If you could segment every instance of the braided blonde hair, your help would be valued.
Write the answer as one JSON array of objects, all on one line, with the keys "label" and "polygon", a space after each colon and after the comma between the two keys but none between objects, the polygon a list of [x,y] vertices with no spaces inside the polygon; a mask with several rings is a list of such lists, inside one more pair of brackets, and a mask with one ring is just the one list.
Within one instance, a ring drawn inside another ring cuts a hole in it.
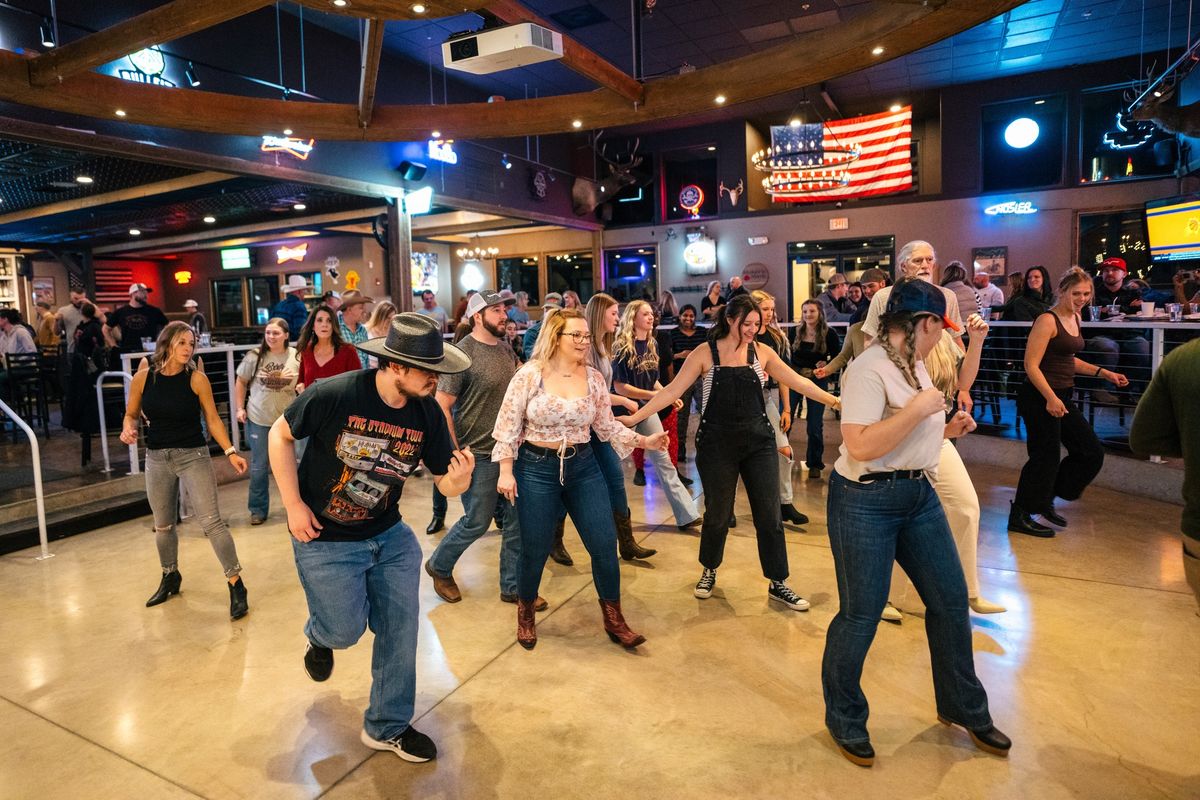
[{"label": "braided blonde hair", "polygon": [[[921,387],[916,374],[916,317],[908,312],[897,312],[890,314],[885,314],[880,317],[880,335],[878,340],[880,345],[911,387],[919,391]],[[888,334],[895,331],[902,331],[905,335],[902,353],[897,351],[891,342]]]}]

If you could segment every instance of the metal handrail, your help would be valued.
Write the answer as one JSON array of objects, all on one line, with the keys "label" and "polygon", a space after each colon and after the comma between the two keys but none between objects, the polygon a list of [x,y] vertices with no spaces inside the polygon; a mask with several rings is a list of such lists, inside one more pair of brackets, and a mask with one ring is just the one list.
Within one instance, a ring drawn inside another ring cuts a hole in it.
[{"label": "metal handrail", "polygon": [[[107,435],[106,417],[103,399],[103,387],[104,379],[108,377],[119,377],[123,378],[126,406],[128,402],[129,390],[133,378],[129,373],[120,371],[105,371],[98,375],[95,384],[100,431],[100,437],[104,462],[104,473],[111,473],[111,467]],[[130,446],[130,459],[131,469],[129,474],[139,474],[140,468],[136,444]]]},{"label": "metal handrail", "polygon": [[38,520],[41,555],[35,560],[43,560],[53,557],[48,548],[48,537],[46,520],[39,445],[36,437],[31,427],[0,398],[0,409],[18,426],[23,430],[30,442],[34,477],[35,499]]}]

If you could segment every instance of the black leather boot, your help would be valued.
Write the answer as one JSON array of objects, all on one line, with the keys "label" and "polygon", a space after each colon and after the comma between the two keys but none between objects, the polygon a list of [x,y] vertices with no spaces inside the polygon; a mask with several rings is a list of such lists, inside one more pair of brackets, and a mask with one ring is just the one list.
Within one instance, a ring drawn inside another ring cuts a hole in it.
[{"label": "black leather boot", "polygon": [[1068,525],[1067,519],[1057,513],[1053,505],[1051,503],[1048,508],[1040,512],[1041,517],[1052,524],[1065,529]]},{"label": "black leather boot", "polygon": [[1041,538],[1051,538],[1056,535],[1054,530],[1037,522],[1023,509],[1012,502],[1007,528],[1009,532],[1025,534]]},{"label": "black leather boot", "polygon": [[444,528],[444,518],[438,515],[434,515],[426,529],[426,534],[434,534],[440,531]]},{"label": "black leather boot", "polygon": [[801,525],[809,523],[809,518],[805,515],[797,510],[791,503],[787,504],[781,504],[781,516],[783,521],[793,524]]},{"label": "black leather boot", "polygon": [[1001,757],[1007,757],[1012,745],[1011,739],[993,725],[979,729],[971,729],[961,724],[939,715],[938,720],[944,725],[961,727],[968,732],[973,743],[979,750]]},{"label": "black leather boot", "polygon": [[646,559],[656,554],[656,549],[643,547],[634,539],[631,523],[631,514],[627,511],[623,516],[614,511],[613,516],[616,529],[619,554],[623,560]]},{"label": "black leather boot", "polygon": [[573,566],[573,559],[565,549],[563,542],[565,520],[560,520],[556,528],[555,541],[550,554],[550,558],[560,565],[567,566]]},{"label": "black leather boot", "polygon": [[236,620],[245,616],[248,612],[247,592],[243,579],[239,576],[237,582],[229,584],[230,604],[230,615],[232,620]]},{"label": "black leather boot", "polygon": [[176,570],[163,574],[159,587],[155,592],[146,602],[146,607],[154,606],[164,602],[172,595],[180,594],[181,580],[181,573]]}]

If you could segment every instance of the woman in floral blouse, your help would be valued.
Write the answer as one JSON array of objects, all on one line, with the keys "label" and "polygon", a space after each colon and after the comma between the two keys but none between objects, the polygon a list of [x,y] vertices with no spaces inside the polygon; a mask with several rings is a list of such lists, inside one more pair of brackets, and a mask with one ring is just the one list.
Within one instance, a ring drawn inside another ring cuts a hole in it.
[{"label": "woman in floral blouse", "polygon": [[533,605],[537,598],[542,572],[554,541],[555,526],[566,507],[592,560],[593,579],[600,599],[605,630],[613,641],[632,648],[646,639],[628,628],[621,611],[615,526],[605,482],[590,446],[592,430],[625,458],[633,448],[662,449],[668,444],[665,432],[645,437],[623,427],[612,415],[607,388],[599,372],[586,364],[591,337],[582,311],[568,308],[551,315],[544,323],[530,360],[510,381],[493,433],[496,443],[491,457],[501,465],[497,489],[516,506],[521,527],[522,549],[518,581],[517,638],[521,645],[530,650],[537,644]]}]

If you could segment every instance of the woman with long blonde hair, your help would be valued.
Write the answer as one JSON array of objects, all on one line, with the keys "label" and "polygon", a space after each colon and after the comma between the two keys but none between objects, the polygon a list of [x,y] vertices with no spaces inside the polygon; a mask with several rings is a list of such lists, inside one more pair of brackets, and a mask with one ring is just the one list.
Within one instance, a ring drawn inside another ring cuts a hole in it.
[{"label": "woman with long blonde hair", "polygon": [[366,324],[369,338],[377,338],[386,336],[391,325],[392,319],[398,312],[396,306],[388,301],[380,301],[374,308]]},{"label": "woman with long blonde hair", "polygon": [[196,517],[220,562],[229,587],[231,619],[237,620],[248,612],[247,594],[232,536],[220,514],[215,473],[201,425],[203,415],[209,430],[238,474],[246,473],[247,464],[231,444],[224,423],[217,413],[210,382],[194,363],[195,333],[185,321],[169,322],[159,334],[154,352],[133,377],[120,440],[128,445],[137,445],[139,420],[147,420],[146,491],[154,519],[155,535],[162,573],[159,587],[146,603],[147,607],[160,604],[180,592],[181,576],[178,567],[178,540],[176,525],[180,481],[186,478]]},{"label": "woman with long blonde hair", "polygon": [[[779,456],[779,484],[781,515],[784,522],[800,525],[806,524],[810,519],[794,507],[794,492],[792,484],[792,474],[794,462],[793,453],[788,436],[791,425],[790,390],[771,377],[767,384],[766,412],[775,433],[776,446]],[[762,312],[762,332],[756,337],[756,341],[772,349],[784,360],[789,359],[790,349],[787,338],[778,324],[774,297],[762,289],[751,291],[750,295]]]},{"label": "woman with long blonde hair", "polygon": [[[641,405],[653,399],[663,388],[659,380],[659,359],[654,332],[654,310],[645,300],[636,300],[626,306],[614,339],[613,362],[613,389],[618,394],[631,399]],[[702,514],[681,479],[667,452],[648,453],[661,486],[672,509],[677,526],[682,530],[700,526]],[[663,421],[655,414],[637,424],[635,430],[650,437],[664,431]],[[676,398],[671,405],[677,410],[683,403]]]},{"label": "woman with long blonde hair", "polygon": [[602,610],[605,631],[613,641],[632,648],[646,640],[627,626],[620,607],[620,576],[615,545],[617,535],[604,478],[591,445],[593,433],[623,457],[636,445],[656,450],[666,446],[666,433],[643,437],[623,427],[612,416],[607,386],[599,372],[587,364],[592,336],[580,309],[564,309],[546,318],[529,362],[520,368],[508,386],[493,432],[495,443],[491,459],[501,464],[497,488],[516,507],[520,520],[522,545],[518,583],[517,638],[523,648],[532,649],[537,643],[534,608],[545,563],[553,544],[556,524],[564,510],[569,513],[591,557],[593,578]]}]

